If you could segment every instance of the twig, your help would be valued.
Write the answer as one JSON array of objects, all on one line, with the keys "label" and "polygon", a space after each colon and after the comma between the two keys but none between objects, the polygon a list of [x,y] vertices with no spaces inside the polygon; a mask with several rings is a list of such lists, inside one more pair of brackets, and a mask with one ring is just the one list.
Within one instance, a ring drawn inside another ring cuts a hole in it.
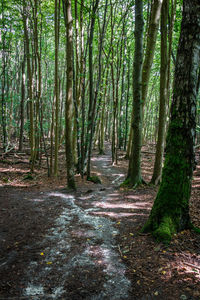
[{"label": "twig", "polygon": [[118,245],[119,252],[121,257],[123,257],[123,255],[120,248],[120,245]]},{"label": "twig", "polygon": [[189,266],[200,270],[200,266],[196,266],[196,265],[189,263],[185,262],[183,263]]}]

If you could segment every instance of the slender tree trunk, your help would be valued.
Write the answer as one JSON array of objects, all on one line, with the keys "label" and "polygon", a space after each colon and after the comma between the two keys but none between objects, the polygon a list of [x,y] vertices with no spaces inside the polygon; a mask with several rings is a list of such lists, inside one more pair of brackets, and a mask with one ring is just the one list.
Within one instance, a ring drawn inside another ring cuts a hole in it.
[{"label": "slender tree trunk", "polygon": [[125,132],[124,137],[125,135],[124,142],[124,151],[126,151],[127,145],[128,129],[128,109],[129,99],[130,83],[130,54],[128,51],[128,64],[127,81],[127,89],[126,102],[125,119]]},{"label": "slender tree trunk", "polygon": [[80,92],[79,87],[80,87],[79,82],[80,75],[79,68],[79,57],[78,52],[79,54],[79,49],[80,43],[79,45],[78,25],[78,12],[77,1],[74,2],[74,6],[75,24],[74,23],[75,31],[75,42],[73,70],[74,75],[73,76],[74,83],[73,85],[74,93],[73,91],[74,99],[74,111],[73,132],[73,150],[74,162],[77,167],[77,171],[80,172],[80,151],[79,130],[79,115],[80,99],[80,95],[79,97]]},{"label": "slender tree trunk", "polygon": [[168,45],[169,43],[168,52],[168,67],[167,84],[167,90],[168,96],[167,94],[168,100],[167,107],[167,111],[166,115],[168,116],[169,112],[170,102],[171,97],[170,93],[171,81],[171,59],[173,36],[173,32],[176,15],[176,6],[177,0],[172,0],[171,3],[171,16],[169,22],[170,20],[169,28],[169,32]]},{"label": "slender tree trunk", "polygon": [[144,26],[143,15],[143,1],[137,0],[135,2],[135,48],[134,59],[133,82],[133,121],[132,125],[133,129],[133,138],[132,143],[131,156],[129,162],[128,176],[127,177],[126,183],[132,186],[137,186],[143,182],[141,174],[141,157],[142,135],[142,92],[141,88],[142,76],[143,49],[143,30]]},{"label": "slender tree trunk", "polygon": [[22,151],[23,147],[23,142],[24,124],[24,110],[25,92],[25,66],[26,62],[25,49],[25,44],[24,46],[24,55],[22,63],[22,69],[21,86],[21,95],[20,112],[20,129],[19,146],[19,151]]},{"label": "slender tree trunk", "polygon": [[109,69],[107,69],[105,83],[105,88],[103,100],[102,105],[101,117],[100,132],[99,149],[99,154],[104,154],[104,148],[105,132],[105,115],[106,103],[108,83],[108,77]]},{"label": "slender tree trunk", "polygon": [[148,91],[148,87],[150,76],[151,66],[152,66],[155,49],[157,36],[159,25],[161,10],[163,0],[155,0],[152,2],[151,13],[150,21],[149,25],[147,37],[147,43],[145,56],[142,73],[142,96],[143,108],[144,110],[144,105],[146,101]]},{"label": "slender tree trunk", "polygon": [[53,174],[53,166],[54,150],[54,131],[55,115],[55,94],[52,102],[52,105],[51,118],[50,135],[50,176],[54,175]]},{"label": "slender tree trunk", "polygon": [[92,16],[91,24],[90,28],[89,45],[89,103],[88,118],[88,122],[87,139],[86,144],[88,144],[88,151],[87,170],[87,179],[90,179],[90,164],[92,145],[93,124],[94,120],[93,115],[93,110],[95,110],[94,96],[93,77],[93,43],[94,29],[96,17],[96,12],[98,7],[99,1],[100,0],[96,0],[95,3],[93,1]]},{"label": "slender tree trunk", "polygon": [[195,167],[195,154],[194,150],[196,123],[196,107],[197,85],[200,56],[200,4],[199,0],[190,0],[192,1],[183,0],[183,12],[180,37],[175,69],[175,76],[173,93],[173,97],[170,122],[167,136],[166,149],[166,156],[162,175],[162,179],[160,187],[148,220],[143,229],[144,232],[150,231],[157,239],[163,241],[170,241],[171,237],[174,233],[191,227],[189,212],[189,202],[191,191],[191,186],[193,171]]},{"label": "slender tree trunk", "polygon": [[[123,119],[124,107],[125,91],[124,87],[125,71],[125,63],[123,63],[122,71],[121,86],[121,97],[120,101],[119,120],[119,148],[120,150],[123,146],[124,142],[124,134]],[[125,48],[124,46],[124,50],[125,52]]]},{"label": "slender tree trunk", "polygon": [[6,76],[6,56],[5,33],[5,28],[4,9],[4,0],[3,0],[1,4],[2,4],[2,16],[1,14],[2,20],[2,25],[3,29],[2,36],[2,47],[3,45],[2,54],[2,76],[1,93],[2,93],[1,98],[1,104],[2,122],[3,140],[3,147],[4,151],[6,150],[7,142],[7,137],[6,114],[6,107],[5,94]]},{"label": "slender tree trunk", "polygon": [[153,175],[150,183],[157,184],[160,182],[161,177],[163,157],[165,140],[166,117],[167,105],[167,99],[168,93],[167,89],[168,63],[168,56],[167,33],[167,25],[169,6],[168,8],[169,2],[168,0],[163,0],[163,3],[161,13],[161,56],[160,79],[160,99],[159,114],[158,137],[156,147],[156,153],[154,167]]},{"label": "slender tree trunk", "polygon": [[57,177],[58,175],[58,156],[59,136],[59,108],[60,104],[59,93],[59,83],[58,85],[59,80],[58,64],[59,41],[59,21],[58,10],[58,0],[55,0],[55,13],[54,18],[55,18],[54,22],[55,40],[55,128],[54,126],[55,134],[55,147],[54,152],[55,150],[54,157],[54,176]]},{"label": "slender tree trunk", "polygon": [[80,74],[82,74],[82,75],[80,79],[80,88],[79,86],[81,101],[81,147],[80,151],[81,157],[81,163],[80,161],[81,169],[81,175],[82,179],[84,175],[85,159],[85,85],[86,65],[86,61],[87,47],[86,45],[85,57],[84,54],[84,33],[83,18],[84,0],[81,0],[80,15],[80,52],[81,50],[80,59]]},{"label": "slender tree trunk", "polygon": [[66,19],[66,47],[67,71],[66,76],[67,80],[66,85],[66,91],[65,114],[65,142],[66,154],[67,176],[67,184],[68,188],[72,189],[76,188],[75,184],[74,173],[74,168],[72,140],[72,126],[73,106],[72,108],[73,102],[72,88],[73,78],[73,37],[72,26],[73,24],[71,10],[71,1],[69,0],[63,0],[63,9],[65,10],[64,14]]},{"label": "slender tree trunk", "polygon": [[27,65],[28,81],[28,87],[29,107],[29,111],[30,125],[29,134],[30,138],[31,158],[31,172],[35,171],[34,170],[35,159],[35,155],[34,154],[35,150],[34,131],[35,133],[34,126],[34,114],[33,95],[33,82],[31,66],[31,57],[29,43],[28,27],[27,23],[28,23],[27,13],[27,9],[25,0],[23,0],[23,23],[25,40],[26,50]]}]

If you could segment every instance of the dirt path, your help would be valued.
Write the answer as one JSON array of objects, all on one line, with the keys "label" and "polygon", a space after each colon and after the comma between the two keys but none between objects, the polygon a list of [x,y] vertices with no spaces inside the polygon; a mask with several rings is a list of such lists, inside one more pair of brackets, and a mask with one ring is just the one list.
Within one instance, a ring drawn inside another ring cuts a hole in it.
[{"label": "dirt path", "polygon": [[[123,181],[127,168],[127,162],[120,158],[118,166],[112,166],[110,148],[106,147],[106,155],[100,156],[95,152],[92,159],[92,172],[101,178],[103,184],[95,184],[78,179],[78,190],[74,193],[69,193],[55,185],[45,190],[33,188],[0,187],[0,299],[50,299],[81,300],[109,299],[147,300],[152,299],[179,300],[200,300],[200,236],[191,231],[185,231],[176,235],[169,246],[155,243],[150,235],[140,235],[139,231],[148,217],[156,192],[155,187],[147,186],[134,190],[119,190],[119,184]],[[199,187],[200,177],[200,167],[197,167],[194,178],[193,191],[191,201],[191,215],[195,224],[199,227],[200,191]],[[142,162],[144,179],[148,181],[152,173],[153,161],[147,150]]]},{"label": "dirt path", "polygon": [[[10,281],[11,288],[9,293],[12,297],[14,292],[16,295],[31,299],[103,299],[127,299],[130,286],[130,282],[125,275],[125,266],[122,262],[116,241],[116,237],[119,233],[115,226],[116,222],[112,221],[109,217],[101,216],[102,207],[106,206],[106,200],[115,195],[115,186],[124,176],[120,170],[111,166],[110,155],[110,150],[107,155],[93,158],[93,169],[98,171],[101,178],[104,183],[101,185],[96,185],[92,184],[92,189],[83,188],[77,192],[72,194],[67,193],[63,190],[38,193],[27,195],[18,195],[23,200],[34,206],[32,209],[38,211],[43,204],[43,218],[45,213],[45,208],[49,208],[51,212],[55,209],[56,218],[47,224],[52,226],[45,229],[41,236],[36,236],[32,244],[26,244],[25,237],[21,238],[21,254],[26,262],[26,269],[18,270],[21,278],[17,278],[18,284],[15,289]],[[19,257],[18,249],[10,247],[8,257],[3,259],[0,264],[0,268],[7,270],[14,264],[14,268],[22,257]],[[20,243],[19,241],[14,241],[13,245],[18,247]],[[14,198],[16,195],[9,192],[8,197]],[[36,217],[42,227],[45,219],[42,221]],[[36,233],[40,230],[37,225]],[[23,215],[27,217],[27,210]],[[52,213],[49,218],[53,219]]]}]

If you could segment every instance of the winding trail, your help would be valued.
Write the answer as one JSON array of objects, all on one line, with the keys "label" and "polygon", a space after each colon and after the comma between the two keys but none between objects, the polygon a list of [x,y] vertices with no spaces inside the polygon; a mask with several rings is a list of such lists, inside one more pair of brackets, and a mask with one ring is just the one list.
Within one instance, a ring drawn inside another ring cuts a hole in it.
[{"label": "winding trail", "polygon": [[58,200],[62,202],[63,209],[42,240],[34,247],[38,249],[42,258],[42,262],[33,260],[28,264],[25,278],[23,278],[24,289],[23,290],[23,296],[28,299],[69,299],[73,300],[78,299],[129,299],[130,282],[125,275],[126,270],[119,253],[116,238],[118,231],[115,226],[116,222],[108,216],[103,216],[102,208],[109,207],[107,201],[113,198],[119,197],[116,187],[125,177],[116,167],[111,166],[110,156],[110,152],[107,148],[107,155],[93,157],[92,162],[93,170],[97,171],[104,183],[103,185],[94,185],[92,190],[84,190],[72,194],[66,193],[64,190],[41,194],[41,201],[54,201]]}]

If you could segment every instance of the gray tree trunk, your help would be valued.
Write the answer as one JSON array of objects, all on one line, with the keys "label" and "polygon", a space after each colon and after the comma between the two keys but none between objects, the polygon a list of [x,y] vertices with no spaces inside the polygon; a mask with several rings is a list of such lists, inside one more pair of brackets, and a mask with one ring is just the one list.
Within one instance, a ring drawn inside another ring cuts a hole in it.
[{"label": "gray tree trunk", "polygon": [[72,131],[73,101],[72,89],[73,75],[73,41],[72,22],[71,5],[71,1],[69,0],[63,0],[63,9],[65,10],[64,15],[65,15],[66,33],[66,47],[67,71],[66,76],[67,80],[66,85],[66,91],[65,114],[65,142],[66,154],[67,176],[67,184],[68,188],[72,189],[76,188],[75,184],[74,173],[74,165],[72,149],[73,149],[72,142]]},{"label": "gray tree trunk", "polygon": [[165,0],[163,2],[161,13],[161,55],[160,78],[160,99],[159,114],[158,137],[156,147],[156,153],[154,167],[153,175],[150,183],[157,184],[160,182],[162,169],[163,158],[165,139],[166,119],[167,105],[168,89],[167,91],[168,73],[168,54],[167,35],[168,31],[167,27],[168,15],[168,7],[169,1]]},{"label": "gray tree trunk", "polygon": [[143,15],[143,1],[137,0],[135,2],[135,48],[134,59],[133,82],[133,121],[132,125],[133,129],[133,134],[131,154],[129,162],[129,166],[127,180],[127,184],[132,186],[136,186],[142,183],[141,168],[141,157],[142,135],[142,91],[141,87],[142,79],[142,74],[143,52],[143,30],[144,26]]}]

